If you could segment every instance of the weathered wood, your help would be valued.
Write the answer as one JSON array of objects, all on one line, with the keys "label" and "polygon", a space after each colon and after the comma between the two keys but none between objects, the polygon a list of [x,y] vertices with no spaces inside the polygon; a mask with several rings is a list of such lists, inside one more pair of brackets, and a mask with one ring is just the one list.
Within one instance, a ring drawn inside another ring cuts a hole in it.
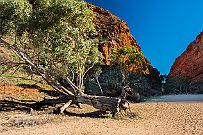
[{"label": "weathered wood", "polygon": [[111,97],[102,96],[86,95],[82,95],[80,96],[76,96],[76,100],[78,103],[90,105],[97,109],[98,109],[103,112],[110,111],[113,116],[114,117],[120,110],[120,106],[121,98]]},{"label": "weathered wood", "polygon": [[60,113],[62,113],[63,115],[64,110],[70,106],[73,100],[69,100],[67,103],[60,108]]},{"label": "weathered wood", "polygon": [[[113,117],[121,111],[119,110],[127,110],[128,106],[129,107],[126,103],[124,99],[114,97],[98,96],[93,95],[89,95],[83,94],[85,95],[80,95],[71,97],[66,95],[64,95],[57,99],[45,99],[30,106],[35,110],[37,109],[43,108],[43,106],[54,106],[58,108],[57,110],[59,109],[59,112],[62,113],[71,105],[74,104],[80,108],[80,104],[86,104],[92,106],[97,109],[98,109],[102,112],[107,113],[105,112],[110,112],[113,116]],[[60,105],[64,103],[66,103],[62,106]],[[60,106],[58,106],[59,104]],[[59,108],[57,107],[61,107]]]},{"label": "weathered wood", "polygon": [[131,112],[129,102],[125,99],[121,99],[121,101],[119,105],[120,111],[121,115],[122,114],[122,110],[124,110],[126,116],[128,108],[130,113]]},{"label": "weathered wood", "polygon": [[[126,114],[128,108],[130,110],[129,103],[125,98],[125,96],[115,97],[100,96],[90,95],[82,94],[84,95],[80,95],[70,96],[64,95],[57,99],[46,99],[42,101],[35,104],[35,106],[46,105],[55,105],[63,103],[67,103],[61,107],[60,105],[60,113],[63,113],[71,104],[75,104],[76,105],[81,109],[80,104],[86,104],[92,106],[97,109],[98,109],[102,112],[112,112],[110,113],[114,116],[113,117],[117,114],[122,110],[124,110]],[[126,95],[125,93],[124,95]]]}]

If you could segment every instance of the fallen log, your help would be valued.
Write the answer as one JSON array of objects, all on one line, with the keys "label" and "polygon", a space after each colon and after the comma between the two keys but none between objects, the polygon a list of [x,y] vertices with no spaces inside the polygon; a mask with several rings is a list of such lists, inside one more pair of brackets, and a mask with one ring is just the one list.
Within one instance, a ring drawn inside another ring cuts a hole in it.
[{"label": "fallen log", "polygon": [[[81,108],[80,104],[84,104],[92,106],[100,111],[100,112],[105,113],[110,112],[114,118],[121,110],[125,110],[128,109],[129,105],[128,105],[126,100],[119,97],[114,97],[100,96],[90,95],[82,94],[84,95],[72,96],[72,97],[65,95],[57,99],[46,99],[42,101],[36,103],[32,105],[33,110],[37,110],[44,106],[48,105],[49,106],[53,106],[57,107],[55,109],[59,111],[62,115],[66,109],[71,105],[74,104],[80,108]],[[62,104],[64,105],[61,105]],[[59,105],[61,106],[58,106]]]},{"label": "fallen log", "polygon": [[76,96],[76,100],[78,103],[91,105],[92,106],[97,109],[98,109],[103,112],[105,112],[110,111],[113,117],[120,111],[120,108],[121,98],[112,97],[100,96],[87,95],[84,95],[80,96]]},{"label": "fallen log", "polygon": [[95,108],[101,110],[99,111],[106,113],[104,112],[110,111],[113,117],[117,114],[122,110],[124,110],[126,112],[128,108],[130,110],[129,102],[126,99],[127,94],[130,92],[132,92],[132,90],[129,86],[125,86],[124,88],[123,86],[122,94],[118,97],[112,97],[102,96],[88,95],[86,94],[73,96],[64,106],[60,108],[60,112],[63,113],[64,110],[69,107],[72,103],[75,104],[80,107],[79,104],[86,104],[94,107]]},{"label": "fallen log", "polygon": [[66,109],[67,108],[72,104],[86,104],[92,106],[97,109],[104,113],[109,112],[111,113],[114,118],[121,110],[127,110],[129,108],[129,104],[128,104],[127,100],[121,98],[113,97],[101,96],[89,95],[83,94],[85,95],[80,95],[75,97],[75,98],[68,101],[65,105],[60,108],[60,113],[63,113]]}]

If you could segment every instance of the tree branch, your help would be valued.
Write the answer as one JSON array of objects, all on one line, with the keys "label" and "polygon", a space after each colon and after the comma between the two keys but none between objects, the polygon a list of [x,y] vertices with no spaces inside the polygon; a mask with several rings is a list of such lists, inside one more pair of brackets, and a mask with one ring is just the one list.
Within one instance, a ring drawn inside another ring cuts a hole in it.
[{"label": "tree branch", "polygon": [[[70,91],[56,83],[52,76],[42,67],[40,67],[33,63],[29,58],[29,56],[25,56],[27,55],[21,51],[17,46],[16,44],[12,45],[9,44],[9,43],[2,39],[0,39],[0,42],[2,42],[6,45],[9,46],[10,49],[15,52],[17,56],[18,55],[19,57],[25,61],[35,69],[36,69],[40,76],[42,76],[43,79],[51,86],[56,90],[61,92],[65,94],[71,96],[69,95],[74,96],[74,94]],[[51,81],[49,80],[50,78],[51,80]]]}]

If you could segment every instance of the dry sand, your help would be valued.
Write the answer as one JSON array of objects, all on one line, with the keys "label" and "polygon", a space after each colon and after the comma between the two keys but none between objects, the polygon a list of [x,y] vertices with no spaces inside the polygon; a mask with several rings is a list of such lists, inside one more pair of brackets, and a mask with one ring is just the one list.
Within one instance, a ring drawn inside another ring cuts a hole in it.
[{"label": "dry sand", "polygon": [[[132,111],[138,115],[134,118],[130,119],[97,118],[84,117],[68,116],[63,116],[61,121],[49,122],[46,124],[38,125],[33,127],[15,128],[5,128],[3,125],[0,135],[203,135],[203,102],[189,102],[185,103],[181,102],[161,102],[157,103],[145,103],[131,104]],[[59,119],[58,116],[53,116],[53,118]],[[84,105],[84,110],[86,107]],[[5,121],[7,119],[3,118]]]}]

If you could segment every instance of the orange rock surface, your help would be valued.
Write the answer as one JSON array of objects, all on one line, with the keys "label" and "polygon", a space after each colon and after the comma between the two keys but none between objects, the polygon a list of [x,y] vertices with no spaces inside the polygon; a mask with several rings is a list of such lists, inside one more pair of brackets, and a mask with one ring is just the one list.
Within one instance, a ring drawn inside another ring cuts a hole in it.
[{"label": "orange rock surface", "polygon": [[192,79],[192,81],[202,82],[203,84],[203,32],[201,32],[192,43],[190,43],[186,50],[177,58],[171,68],[169,75],[169,77],[174,77],[179,75],[182,76],[186,77],[190,79]]},{"label": "orange rock surface", "polygon": [[[110,56],[112,52],[112,48],[117,48],[125,46],[129,47],[131,46],[135,46],[140,52],[141,50],[141,49],[134,38],[130,33],[129,27],[127,26],[126,22],[125,22],[118,17],[114,15],[108,11],[99,7],[88,4],[89,8],[91,8],[95,14],[94,21],[95,26],[98,32],[98,35],[97,35],[100,42],[99,45],[99,50],[103,53],[104,61],[108,66],[110,63]],[[148,66],[148,67],[152,67],[150,62],[149,62],[146,58],[145,61]]]}]

